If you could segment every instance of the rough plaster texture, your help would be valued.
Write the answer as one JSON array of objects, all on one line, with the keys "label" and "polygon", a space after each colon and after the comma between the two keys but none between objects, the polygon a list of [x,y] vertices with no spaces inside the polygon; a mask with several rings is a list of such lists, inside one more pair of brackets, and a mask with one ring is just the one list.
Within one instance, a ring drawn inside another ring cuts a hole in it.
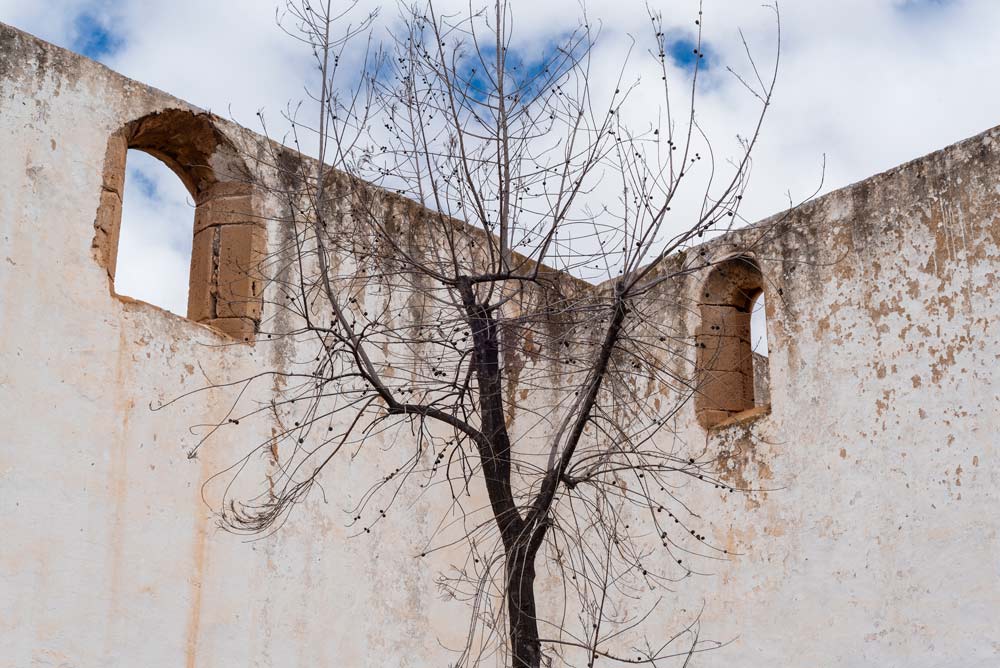
[{"label": "rough plaster texture", "polygon": [[[202,484],[256,438],[244,430],[224,433],[195,460],[185,457],[201,425],[214,422],[233,395],[225,388],[157,412],[148,407],[205,384],[280,366],[289,350],[237,343],[215,329],[111,293],[106,269],[93,249],[108,139],[128,123],[164,109],[192,110],[190,105],[8,27],[0,25],[0,235],[0,592],[0,666],[440,666],[448,661],[440,646],[459,644],[468,610],[438,597],[432,570],[414,568],[413,557],[435,516],[426,498],[411,499],[416,524],[383,532],[373,541],[350,539],[338,507],[311,499],[275,538],[249,543],[218,530],[202,497]],[[1000,442],[1000,299],[1000,129],[991,131],[814,201],[772,225],[752,227],[708,243],[703,249],[719,256],[753,238],[767,297],[771,402],[706,432],[689,405],[677,419],[684,439],[721,455],[727,480],[769,491],[700,499],[713,507],[706,534],[736,557],[706,566],[710,575],[683,580],[666,602],[668,629],[702,611],[703,634],[733,643],[694,659],[692,666],[1000,666]],[[325,482],[337,487],[378,474],[380,461],[359,457]],[[706,277],[694,275],[662,287],[697,305]],[[700,325],[698,308],[664,310],[693,339]],[[241,130],[216,118],[219,131],[232,136]]]}]

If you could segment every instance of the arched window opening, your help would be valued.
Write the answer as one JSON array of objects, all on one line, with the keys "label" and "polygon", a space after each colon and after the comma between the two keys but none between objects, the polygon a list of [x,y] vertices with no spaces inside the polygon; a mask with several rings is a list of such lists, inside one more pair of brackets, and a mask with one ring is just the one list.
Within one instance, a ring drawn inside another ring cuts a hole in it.
[{"label": "arched window opening", "polygon": [[[230,142],[219,132],[211,115],[174,109],[155,113],[128,124],[109,138],[105,160],[100,203],[95,221],[94,249],[97,260],[107,271],[113,292],[151,302],[249,343],[259,327],[261,309],[260,266],[264,249],[264,230],[261,217],[255,215],[254,194],[243,162]],[[123,205],[130,222],[123,234],[121,227]],[[172,171],[176,179],[163,175],[162,164]],[[182,280],[186,256],[188,280]]]},{"label": "arched window opening", "polygon": [[188,295],[194,220],[194,202],[186,187],[166,165],[156,158],[138,150],[128,150],[122,204],[122,218],[114,278],[115,293],[150,303],[182,316],[187,316]]},{"label": "arched window opening", "polygon": [[[715,265],[704,283],[699,304],[701,323],[696,331],[697,363],[695,408],[699,422],[706,427],[714,426],[756,406],[766,405],[769,393],[757,388],[756,376],[766,377],[766,357],[755,350],[754,306],[759,302],[763,307],[762,276],[757,262],[747,257],[737,257]],[[757,348],[766,350],[766,334]]]}]

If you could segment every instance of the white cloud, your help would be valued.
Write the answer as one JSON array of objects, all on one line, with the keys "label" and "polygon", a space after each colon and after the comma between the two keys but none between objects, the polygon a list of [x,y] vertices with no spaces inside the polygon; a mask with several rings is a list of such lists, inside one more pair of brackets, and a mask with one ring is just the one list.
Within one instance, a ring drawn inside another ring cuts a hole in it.
[{"label": "white cloud", "polygon": [[115,290],[120,294],[151,303],[183,316],[187,314],[188,281],[194,212],[194,204],[182,182],[158,159],[137,150],[129,150],[128,156],[118,260],[115,275]]},{"label": "white cloud", "polygon": [[[782,4],[783,53],[777,92],[755,160],[754,175],[742,214],[753,221],[784,207],[788,191],[796,200],[811,193],[819,181],[821,160],[826,156],[825,191],[838,188],[991,127],[1000,121],[1000,87],[993,85],[1000,66],[1000,4],[994,0],[785,0]],[[146,0],[0,0],[0,19],[66,46],[73,46],[75,17],[86,11],[101,15],[124,45],[104,60],[117,70],[192,102],[254,127],[257,108],[264,107],[273,121],[289,100],[302,98],[302,82],[310,75],[308,54],[274,27],[273,0],[174,0],[165,3]],[[773,42],[773,18],[759,3],[745,0],[705,0],[704,28],[716,62],[707,74],[711,81],[699,105],[699,117],[721,147],[731,147],[736,128],[746,131],[753,102],[724,71],[725,63],[746,71],[737,29],[742,28],[758,57],[765,61]],[[611,86],[629,35],[644,37],[649,25],[643,1],[593,0],[587,3],[592,21],[600,20],[603,32],[596,86]],[[521,48],[542,44],[575,25],[579,10],[578,0],[514,0],[515,30]],[[694,0],[661,3],[670,30],[691,32],[698,4]],[[186,261],[162,262],[149,282],[186,284]],[[150,218],[144,242],[158,246],[150,258],[176,254],[153,229],[157,224]],[[657,105],[652,97],[637,97],[632,113],[645,113]],[[466,9],[467,0],[439,1],[442,12]],[[383,23],[391,23],[397,15],[396,4],[370,2],[384,5]],[[153,216],[148,206],[135,216]]]}]

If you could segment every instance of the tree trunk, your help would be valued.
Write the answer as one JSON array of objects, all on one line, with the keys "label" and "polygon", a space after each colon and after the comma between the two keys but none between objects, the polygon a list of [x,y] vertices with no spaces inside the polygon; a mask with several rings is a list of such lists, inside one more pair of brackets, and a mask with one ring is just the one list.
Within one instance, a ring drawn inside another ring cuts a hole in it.
[{"label": "tree trunk", "polygon": [[534,550],[519,548],[510,555],[507,561],[506,578],[512,668],[540,668],[541,654],[536,611],[534,585],[535,577]]},{"label": "tree trunk", "polygon": [[474,364],[479,390],[479,403],[482,437],[476,441],[482,465],[484,480],[495,519],[503,542],[506,559],[506,595],[508,611],[512,668],[540,668],[541,653],[536,613],[534,585],[535,577],[535,557],[546,531],[546,524],[525,523],[515,502],[511,488],[511,444],[506,425],[502,391],[503,383],[500,356],[499,330],[489,307],[477,302],[471,282],[465,280],[460,283],[460,290],[474,342]]}]

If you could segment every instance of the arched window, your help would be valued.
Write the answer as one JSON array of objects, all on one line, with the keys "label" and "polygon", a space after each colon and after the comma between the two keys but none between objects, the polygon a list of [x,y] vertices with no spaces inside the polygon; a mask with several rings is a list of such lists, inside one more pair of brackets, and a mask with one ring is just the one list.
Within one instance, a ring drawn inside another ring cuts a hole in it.
[{"label": "arched window", "polygon": [[166,110],[129,123],[109,139],[105,163],[101,201],[95,222],[94,247],[98,261],[107,269],[113,292],[117,293],[116,273],[121,251],[128,252],[128,245],[120,243],[126,160],[130,148],[141,151],[158,159],[178,176],[195,205],[188,286],[187,318],[212,326],[240,340],[252,342],[260,320],[261,302],[259,268],[264,246],[264,230],[259,216],[255,215],[253,191],[249,184],[245,167],[234,148],[214,125],[210,115],[179,110]]},{"label": "arched window", "polygon": [[[757,389],[756,376],[766,377],[766,357],[754,351],[754,336],[757,332],[752,325],[754,304],[762,301],[763,280],[759,267],[755,261],[747,257],[737,257],[713,266],[703,287],[699,305],[701,323],[696,332],[697,363],[695,407],[699,422],[706,427],[714,426],[758,405],[766,405],[763,388]],[[766,351],[766,333],[763,339]]]}]

